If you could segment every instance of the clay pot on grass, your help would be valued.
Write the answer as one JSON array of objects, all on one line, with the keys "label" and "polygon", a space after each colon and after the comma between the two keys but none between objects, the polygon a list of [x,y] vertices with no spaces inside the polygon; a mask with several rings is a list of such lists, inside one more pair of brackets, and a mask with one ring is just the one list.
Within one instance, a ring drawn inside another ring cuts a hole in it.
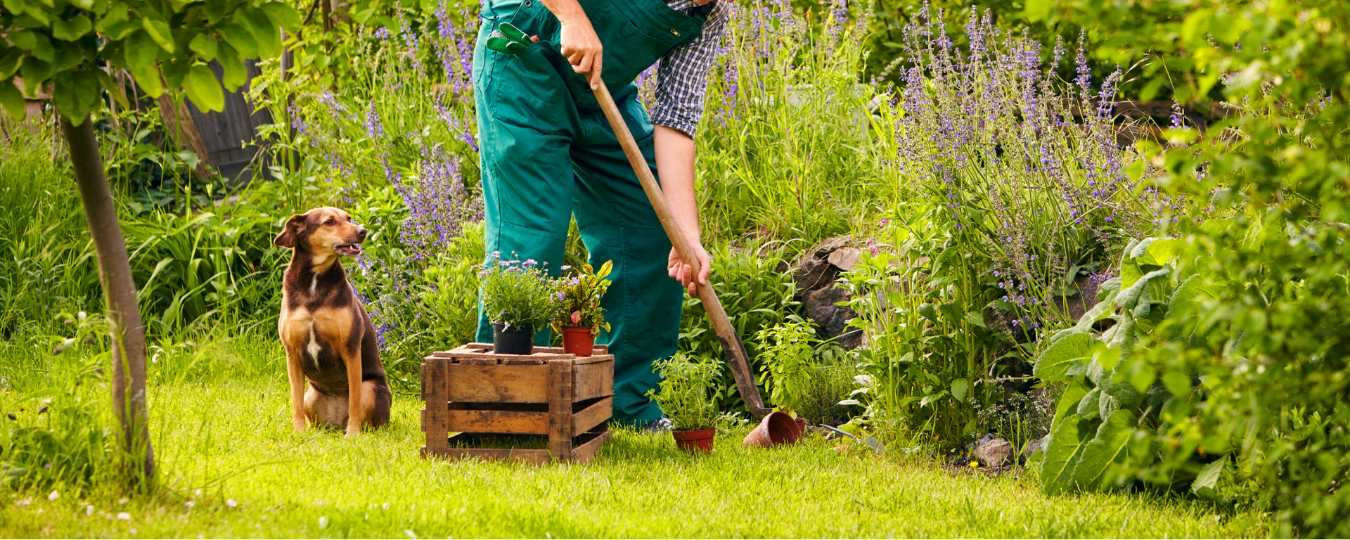
[{"label": "clay pot on grass", "polygon": [[800,417],[796,417],[795,422],[798,429],[799,434],[798,439],[803,438],[807,433],[807,422],[804,418]]},{"label": "clay pot on grass", "polygon": [[594,336],[590,327],[580,326],[562,326],[564,354],[573,354],[579,357],[587,357],[592,355],[594,350]]},{"label": "clay pot on grass", "polygon": [[672,430],[671,432],[678,448],[691,453],[700,453],[708,454],[712,452],[714,445],[714,437],[717,430],[713,428],[696,430]]},{"label": "clay pot on grass", "polygon": [[780,411],[774,411],[765,416],[761,423],[752,430],[743,441],[743,446],[748,447],[757,446],[767,448],[782,444],[793,444],[799,439],[802,433],[794,419],[789,415]]},{"label": "clay pot on grass", "polygon": [[532,353],[535,331],[532,325],[511,325],[509,330],[504,323],[492,323],[493,331],[493,352],[497,354],[505,354],[528,355]]}]

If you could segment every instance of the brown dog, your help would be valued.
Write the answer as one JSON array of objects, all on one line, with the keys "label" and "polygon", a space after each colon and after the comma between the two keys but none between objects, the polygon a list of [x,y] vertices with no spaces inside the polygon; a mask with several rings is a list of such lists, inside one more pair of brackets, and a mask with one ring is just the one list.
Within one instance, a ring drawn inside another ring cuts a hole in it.
[{"label": "brown dog", "polygon": [[[370,318],[348,282],[339,260],[341,256],[358,256],[368,231],[354,222],[346,211],[323,206],[291,217],[274,241],[276,246],[293,249],[293,257],[283,279],[283,302],[279,325],[279,333],[286,352],[291,394],[293,427],[298,431],[306,429],[306,421],[345,430],[348,437],[358,434],[365,423],[377,428],[389,422],[392,397],[378,352],[375,332]],[[303,390],[307,379],[311,388]]]}]

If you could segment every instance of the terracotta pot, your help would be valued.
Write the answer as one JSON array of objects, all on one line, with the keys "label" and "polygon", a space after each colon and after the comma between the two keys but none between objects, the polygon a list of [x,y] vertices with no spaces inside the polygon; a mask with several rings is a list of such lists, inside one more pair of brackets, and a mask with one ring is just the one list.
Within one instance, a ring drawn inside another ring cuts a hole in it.
[{"label": "terracotta pot", "polygon": [[796,417],[795,420],[798,430],[799,435],[798,440],[805,437],[808,432],[807,429],[807,421],[801,417]]},{"label": "terracotta pot", "polygon": [[765,416],[761,423],[748,434],[743,442],[743,446],[748,447],[757,446],[767,448],[781,444],[791,444],[797,441],[801,433],[794,419],[786,413],[779,411],[774,411]]},{"label": "terracotta pot", "polygon": [[493,352],[497,354],[505,354],[528,355],[532,353],[535,330],[532,326],[524,325],[512,325],[508,331],[503,323],[492,323],[493,331]]},{"label": "terracotta pot", "polygon": [[707,454],[712,452],[714,444],[714,438],[716,431],[714,428],[697,430],[672,430],[671,432],[678,448],[691,453],[701,452]]},{"label": "terracotta pot", "polygon": [[573,354],[579,357],[587,357],[592,355],[594,350],[594,336],[590,327],[578,326],[563,326],[563,348],[565,354]]}]

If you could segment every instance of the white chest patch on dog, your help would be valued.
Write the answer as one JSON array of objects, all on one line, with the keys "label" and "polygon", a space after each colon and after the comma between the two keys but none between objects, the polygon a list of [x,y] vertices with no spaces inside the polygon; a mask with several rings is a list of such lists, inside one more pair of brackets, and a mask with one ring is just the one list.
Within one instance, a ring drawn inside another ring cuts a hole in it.
[{"label": "white chest patch on dog", "polygon": [[310,293],[312,297],[315,293],[316,295],[317,285],[317,273],[313,278],[312,280]]},{"label": "white chest patch on dog", "polygon": [[318,355],[321,349],[317,342],[315,333],[312,323],[309,330],[309,342],[306,348],[307,351],[311,356],[316,370],[320,369]]}]

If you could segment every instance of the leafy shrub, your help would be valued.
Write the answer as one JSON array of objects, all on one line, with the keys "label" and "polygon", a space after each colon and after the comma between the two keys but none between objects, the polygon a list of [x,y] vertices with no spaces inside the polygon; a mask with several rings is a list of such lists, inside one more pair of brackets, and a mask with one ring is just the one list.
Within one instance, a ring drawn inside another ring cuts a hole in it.
[{"label": "leafy shrub", "polygon": [[[45,353],[30,349],[29,353],[43,354],[45,384],[0,392],[0,483],[16,489],[33,488],[41,489],[56,485],[87,487],[99,481],[109,466],[113,442],[104,427],[109,421],[105,402],[92,398],[90,390],[102,387],[99,365],[107,362],[108,353],[85,354],[78,345],[67,349],[55,361]],[[16,344],[14,348],[0,348],[8,359],[24,355],[13,349],[27,345]]]},{"label": "leafy shrub", "polygon": [[716,404],[719,391],[715,385],[722,368],[719,362],[679,353],[670,358],[654,362],[653,367],[663,379],[658,389],[650,390],[646,395],[657,403],[676,429],[693,430],[713,427],[719,415]]},{"label": "leafy shrub", "polygon": [[760,383],[769,390],[769,401],[780,409],[796,416],[809,390],[815,365],[814,358],[815,331],[811,324],[795,316],[790,316],[788,322],[761,330],[754,335],[760,351],[761,372]]},{"label": "leafy shrub", "polygon": [[887,243],[863,254],[857,266],[840,278],[853,295],[848,305],[858,316],[849,326],[865,331],[869,347],[859,350],[861,369],[872,381],[864,396],[872,421],[911,432],[950,448],[962,445],[979,429],[974,404],[987,405],[990,398],[980,380],[1006,374],[1006,366],[998,362],[999,350],[1013,340],[997,328],[993,315],[1001,290],[982,283],[988,264],[964,248],[971,242],[967,231],[940,228],[937,211],[914,210],[902,205],[886,225]]},{"label": "leafy shrub", "polygon": [[[736,248],[728,244],[713,244],[709,250],[713,258],[713,269],[709,281],[724,307],[738,336],[750,336],[762,329],[784,323],[786,315],[795,311],[799,303],[794,299],[796,286],[791,276],[776,270],[787,250],[753,243],[743,248]],[[685,300],[679,340],[679,350],[683,353],[705,359],[722,361],[723,351],[699,298],[688,296]],[[718,408],[725,412],[747,412],[735,384],[733,376],[726,369],[718,382]],[[762,371],[761,349],[754,339],[744,342],[753,372]]]},{"label": "leafy shrub", "polygon": [[829,425],[838,425],[850,420],[857,408],[846,403],[859,384],[857,376],[861,373],[853,363],[853,356],[831,344],[823,344],[816,354],[815,364],[810,372],[809,384],[799,406],[798,414],[816,424]]},{"label": "leafy shrub", "polygon": [[611,282],[605,279],[612,269],[612,261],[606,261],[597,272],[590,264],[584,263],[576,267],[562,266],[563,271],[571,270],[575,273],[571,278],[561,277],[557,281],[562,298],[558,319],[553,323],[553,329],[559,333],[565,325],[589,327],[594,335],[601,328],[610,331],[610,326],[604,319],[601,301]]}]

